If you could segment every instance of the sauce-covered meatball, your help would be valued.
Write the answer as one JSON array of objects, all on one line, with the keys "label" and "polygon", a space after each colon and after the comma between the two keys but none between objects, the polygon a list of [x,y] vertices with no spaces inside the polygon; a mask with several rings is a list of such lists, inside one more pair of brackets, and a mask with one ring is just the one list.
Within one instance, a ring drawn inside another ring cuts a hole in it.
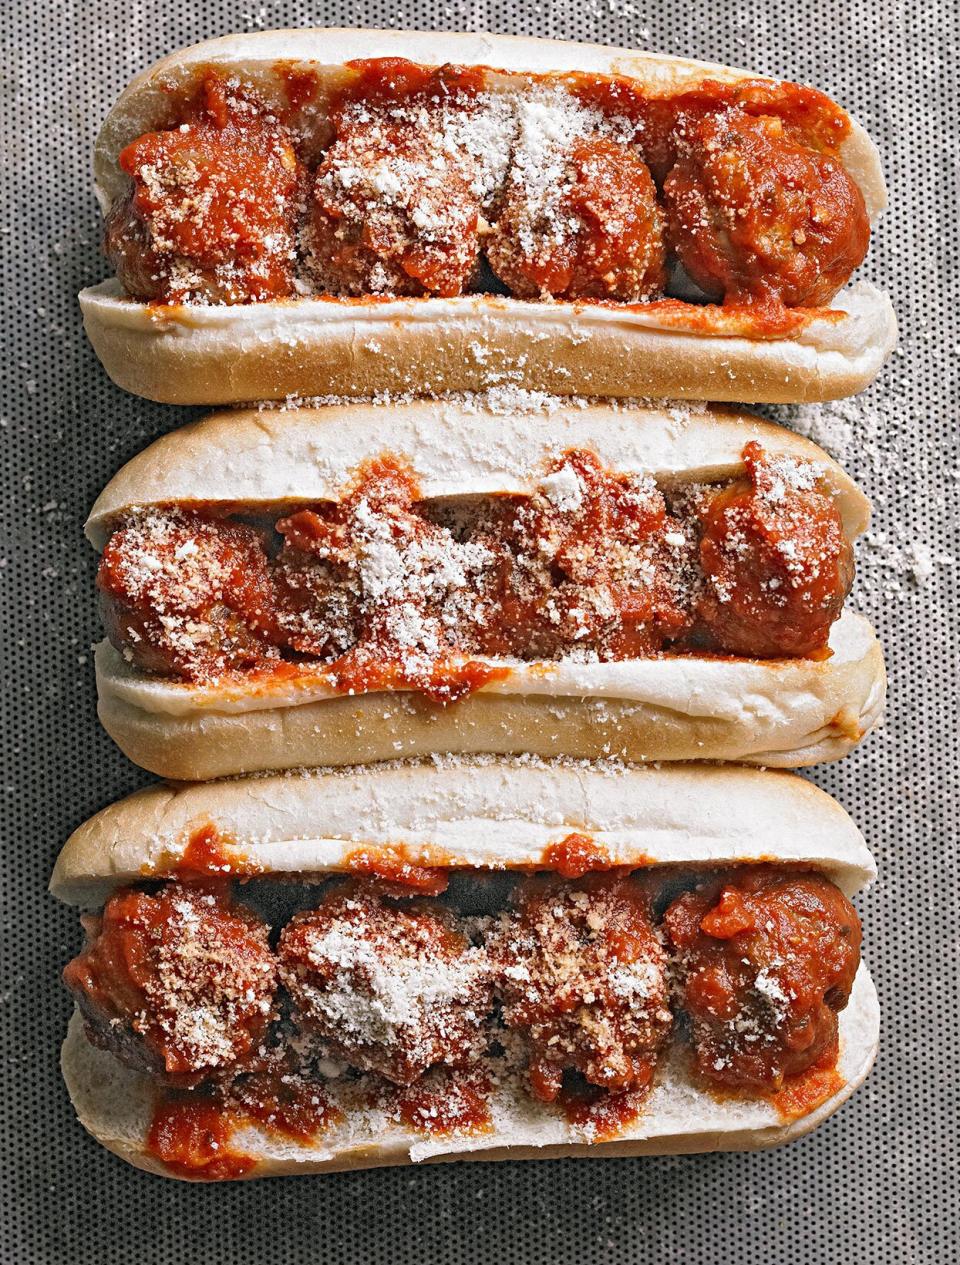
[{"label": "sauce-covered meatball", "polygon": [[320,290],[341,295],[390,294],[454,296],[460,294],[473,278],[478,261],[480,204],[463,173],[427,137],[409,127],[392,126],[382,113],[370,112],[363,123],[354,121],[326,152],[313,184],[307,235],[307,269]]},{"label": "sauce-covered meatball", "polygon": [[857,914],[845,896],[822,874],[783,873],[771,867],[749,867],[740,873],[706,883],[673,902],[663,919],[668,941],[677,955],[680,1001],[690,1020],[697,1068],[709,1081],[731,1088],[778,1090],[785,1078],[802,1072],[837,1053],[838,1013],[846,1005],[859,963],[861,932]]},{"label": "sauce-covered meatball", "polygon": [[217,889],[169,883],[155,894],[127,888],[112,895],[100,917],[87,921],[88,944],[64,970],[64,982],[77,998],[90,1038],[129,1065],[160,1074],[172,1083],[187,1086],[252,1066],[273,1015],[277,965],[268,943],[268,928],[258,917]]},{"label": "sauce-covered meatball", "polygon": [[365,464],[343,501],[296,512],[276,525],[285,542],[274,566],[283,628],[290,645],[299,652],[328,658],[340,655],[332,669],[339,688],[359,692],[408,684],[441,702],[450,702],[483,682],[455,658],[466,648],[465,630],[482,605],[482,591],[492,555],[480,543],[462,542],[421,512],[416,481],[404,463],[386,455]]},{"label": "sauce-covered meatball", "polygon": [[651,922],[648,902],[641,886],[627,877],[597,874],[573,883],[538,877],[523,882],[516,896],[516,916],[506,921],[490,946],[499,963],[504,1022],[524,1036],[530,1048],[528,1071],[532,1093],[542,1101],[554,1101],[562,1090],[564,1071],[576,1071],[592,1084],[611,1091],[642,1089],[651,1081],[658,1051],[670,1028],[665,954]]},{"label": "sauce-covered meatball", "polygon": [[853,557],[835,501],[819,489],[816,468],[788,457],[766,458],[759,444],[753,442],[743,451],[748,475],[710,494],[701,507],[700,559],[705,582],[698,607],[698,620],[717,648],[729,653],[757,657],[796,656],[814,654],[826,647],[830,628],[840,613],[853,577]]},{"label": "sauce-covered meatball", "polygon": [[661,292],[665,279],[665,252],[662,221],[652,177],[641,157],[628,145],[604,139],[581,140],[570,150],[563,177],[540,188],[540,176],[515,167],[508,178],[503,204],[486,247],[488,262],[500,280],[518,297],[587,298],[638,301]]},{"label": "sauce-covered meatball", "polygon": [[108,637],[130,662],[145,670],[182,676],[193,681],[209,679],[232,669],[258,667],[277,655],[273,643],[278,640],[273,589],[266,555],[258,532],[243,524],[213,520],[191,512],[155,510],[136,515],[110,537],[102,555],[97,580]]},{"label": "sauce-covered meatball", "polygon": [[284,929],[278,946],[282,978],[292,996],[296,1021],[308,1034],[320,1038],[333,1054],[357,1068],[378,1072],[396,1084],[412,1084],[432,1065],[463,1066],[481,1052],[485,1043],[484,1023],[492,1005],[492,971],[484,949],[473,946],[454,916],[437,904],[422,898],[393,900],[373,881],[335,885],[315,908],[296,915]]},{"label": "sauce-covered meatball", "polygon": [[231,89],[224,78],[211,72],[204,81],[194,118],[170,130],[145,134],[123,149],[118,162],[134,183],[130,194],[116,203],[106,224],[105,250],[127,292],[137,298],[164,302],[238,304],[287,296],[293,292],[297,220],[302,199],[301,172],[290,133],[256,101]]},{"label": "sauce-covered meatball", "polygon": [[869,221],[860,189],[840,162],[788,138],[780,119],[732,110],[709,114],[689,123],[679,136],[679,157],[665,181],[663,192],[668,241],[690,277],[708,296],[733,302],[766,297],[790,307],[826,305],[865,258],[869,239]]},{"label": "sauce-covered meatball", "polygon": [[668,514],[663,495],[649,476],[619,476],[605,470],[592,452],[572,449],[561,457],[531,497],[503,504],[486,532],[476,536],[496,559],[487,590],[493,594],[495,617],[477,624],[474,647],[484,653],[550,658],[579,653],[609,661],[653,653],[686,630],[690,620],[690,572],[696,544],[680,523]]}]

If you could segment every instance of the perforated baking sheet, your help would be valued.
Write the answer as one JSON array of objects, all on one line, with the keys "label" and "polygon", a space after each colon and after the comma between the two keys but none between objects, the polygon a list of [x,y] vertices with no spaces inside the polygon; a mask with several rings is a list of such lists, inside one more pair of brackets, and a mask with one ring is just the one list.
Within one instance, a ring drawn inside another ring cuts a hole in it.
[{"label": "perforated baking sheet", "polygon": [[[957,678],[956,495],[960,473],[955,415],[960,344],[954,261],[958,255],[956,9],[953,0],[911,6],[887,0],[600,0],[325,4],[212,0],[6,0],[2,30],[3,241],[3,394],[0,400],[3,634],[9,645],[3,705],[3,811],[0,1149],[0,1258],[4,1262],[85,1265],[343,1262],[654,1263],[865,1262],[916,1265],[960,1259],[956,1118],[958,1070]],[[418,26],[563,36],[698,56],[814,82],[856,111],[883,149],[893,202],[875,238],[866,272],[893,293],[902,325],[900,349],[878,385],[854,403],[770,412],[809,432],[849,466],[875,500],[876,518],[860,552],[856,602],[874,617],[886,644],[892,686],[888,727],[845,762],[812,775],[856,816],[880,861],[880,880],[861,902],[869,958],[884,1004],[882,1051],[874,1075],[852,1102],[814,1136],[780,1152],[650,1160],[454,1166],[382,1171],[218,1188],[178,1186],[135,1173],[87,1138],[74,1120],[56,1065],[68,1007],[57,974],[78,943],[77,917],[44,894],[50,865],[68,831],[96,808],[146,782],[97,728],[90,645],[99,636],[92,595],[94,559],[80,532],[88,505],[115,469],[156,435],[194,415],[127,397],[106,380],[82,334],[74,293],[103,276],[88,159],[97,125],[127,79],[170,49],[233,30],[314,24]]]}]

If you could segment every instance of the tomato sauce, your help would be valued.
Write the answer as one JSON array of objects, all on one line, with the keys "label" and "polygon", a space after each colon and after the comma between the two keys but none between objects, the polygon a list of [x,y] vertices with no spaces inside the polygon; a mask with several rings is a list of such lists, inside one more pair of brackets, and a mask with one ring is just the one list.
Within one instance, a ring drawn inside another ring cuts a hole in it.
[{"label": "tomato sauce", "polygon": [[491,1126],[489,1102],[490,1084],[484,1077],[476,1073],[444,1072],[397,1091],[396,1110],[401,1121],[409,1127],[429,1135],[472,1134],[487,1131]]},{"label": "tomato sauce", "polygon": [[550,845],[544,850],[542,860],[544,867],[568,879],[579,878],[590,871],[610,869],[613,864],[606,850],[589,835],[571,833],[561,840]]},{"label": "tomato sauce", "polygon": [[649,94],[631,80],[574,72],[563,79],[577,98],[609,115],[621,115],[636,123],[636,140],[655,175],[661,178],[677,154],[674,133],[678,120],[693,123],[707,113],[735,106],[752,115],[765,115],[780,118],[789,132],[818,150],[835,156],[852,129],[849,115],[816,88],[789,82],[772,82],[753,78],[728,84],[708,79],[693,87],[667,95]]},{"label": "tomato sauce", "polygon": [[320,88],[320,78],[318,72],[295,61],[279,61],[273,64],[273,71],[283,82],[290,114],[296,114],[315,102]]},{"label": "tomato sauce", "polygon": [[212,822],[195,828],[190,834],[182,853],[164,850],[156,861],[142,864],[139,872],[144,878],[157,877],[176,877],[186,881],[237,876],[252,876],[264,873],[266,869],[235,847],[233,837],[221,832]]},{"label": "tomato sauce", "polygon": [[569,1123],[585,1131],[593,1141],[608,1141],[618,1136],[641,1115],[650,1091],[654,1064],[650,1062],[646,1083],[622,1092],[610,1092],[583,1082],[574,1088],[564,1085],[556,1100]]},{"label": "tomato sauce", "polygon": [[426,867],[409,859],[404,848],[400,845],[369,848],[364,847],[351,852],[345,859],[345,866],[351,873],[375,877],[390,883],[399,885],[419,894],[438,895],[447,889],[448,881],[447,869],[440,867]]},{"label": "tomato sauce", "polygon": [[166,1089],[158,1094],[147,1139],[147,1153],[162,1162],[174,1175],[195,1180],[234,1180],[249,1174],[258,1161],[231,1146],[232,1135],[249,1123],[307,1146],[329,1126],[343,1119],[341,1111],[331,1105],[319,1086],[290,1075],[266,1072],[250,1074],[239,1079],[226,1094],[210,1091],[182,1092]]},{"label": "tomato sauce", "polygon": [[242,873],[248,875],[264,873],[264,867],[233,847],[233,841],[230,836],[222,833],[211,822],[194,830],[189,837],[186,847],[172,869],[172,873],[181,878],[191,878]]},{"label": "tomato sauce", "polygon": [[803,1073],[787,1078],[781,1088],[770,1096],[770,1101],[784,1121],[790,1122],[808,1114],[842,1089],[845,1082],[836,1067],[837,1053],[835,1049],[824,1059]]},{"label": "tomato sauce", "polygon": [[353,102],[376,104],[391,103],[422,95],[428,108],[431,100],[460,94],[468,97],[482,91],[486,81],[485,67],[465,67],[449,64],[438,67],[417,65],[403,58],[355,59],[344,66],[354,77],[333,97],[332,108],[334,113]]},{"label": "tomato sauce", "polygon": [[342,1113],[330,1103],[317,1083],[304,1080],[292,1074],[253,1073],[242,1078],[232,1087],[229,1103],[236,1116],[256,1123],[269,1131],[305,1144],[309,1143],[329,1126],[343,1119]]},{"label": "tomato sauce", "polygon": [[328,668],[331,679],[339,691],[346,694],[362,694],[386,690],[414,688],[432,702],[444,706],[457,702],[491,683],[507,679],[511,673],[510,668],[492,666],[478,661],[459,662],[439,661],[426,673],[418,673],[412,677],[398,660],[368,654],[354,655],[349,653]]},{"label": "tomato sauce", "polygon": [[205,1096],[167,1093],[158,1097],[147,1139],[146,1153],[161,1161],[171,1173],[181,1178],[210,1181],[233,1180],[249,1175],[257,1162],[251,1157],[230,1147],[230,1140],[237,1123],[221,1104]]}]

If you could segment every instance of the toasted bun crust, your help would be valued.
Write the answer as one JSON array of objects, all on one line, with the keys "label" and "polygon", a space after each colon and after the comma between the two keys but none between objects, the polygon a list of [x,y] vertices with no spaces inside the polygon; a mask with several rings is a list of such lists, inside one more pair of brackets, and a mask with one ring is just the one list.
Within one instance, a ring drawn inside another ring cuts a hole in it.
[{"label": "toasted bun crust", "polygon": [[[685,325],[643,307],[532,303],[482,296],[369,303],[307,299],[230,307],[157,308],[124,298],[114,282],[84,290],[80,299],[88,334],[111,379],[128,390],[162,402],[212,404],[326,394],[353,396],[399,390],[470,391],[501,381],[560,394],[645,395],[759,402],[793,402],[836,398],[859,391],[875,377],[895,343],[896,323],[888,300],[871,286],[860,282],[834,302],[845,315],[836,320],[816,319],[791,338],[760,340],[702,331],[695,311]],[[661,92],[711,79],[733,82],[756,75],[681,58],[590,45],[478,34],[319,29],[265,32],[210,41],[169,56],[129,84],[104,123],[95,151],[96,192],[106,211],[128,182],[116,163],[121,148],[146,130],[165,124],[170,89],[188,83],[202,66],[229,66],[255,85],[266,101],[282,103],[283,85],[274,68],[277,60],[311,64],[324,85],[335,86],[342,63],[357,57],[400,56],[424,64],[486,65],[508,72],[582,71],[623,75]],[[841,157],[861,189],[872,219],[886,206],[886,191],[876,146],[854,120]]]},{"label": "toasted bun crust", "polygon": [[235,774],[316,765],[340,766],[445,752],[612,758],[635,762],[662,760],[730,760],[789,768],[840,758],[879,722],[886,692],[882,653],[873,630],[864,618],[847,610],[832,628],[829,659],[764,661],[681,657],[582,665],[503,662],[511,674],[448,707],[433,706],[416,694],[399,692],[341,696],[320,680],[275,683],[277,688],[197,687],[148,678],[132,670],[107,642],[96,653],[100,720],[128,758],[155,774],[178,780],[201,780]]},{"label": "toasted bun crust", "polygon": [[[671,1060],[660,1072],[644,1113],[613,1142],[590,1143],[572,1126],[548,1110],[503,1088],[492,1101],[493,1128],[479,1135],[429,1138],[374,1112],[358,1119],[355,1112],[308,1147],[292,1144],[256,1129],[245,1129],[237,1144],[258,1161],[249,1178],[339,1171],[424,1161],[626,1156],[763,1149],[792,1141],[806,1134],[832,1114],[867,1077],[876,1054],[879,1031],[879,1009],[875,988],[864,965],[860,967],[847,1008],[839,1015],[840,1051],[837,1070],[844,1084],[838,1092],[804,1116],[785,1124],[770,1103],[717,1098],[693,1084],[679,1060]],[[77,1013],[72,1017],[61,1060],[63,1074],[79,1121],[102,1145],[137,1167],[168,1177],[172,1175],[146,1151],[145,1143],[152,1107],[152,1087],[148,1078],[123,1067],[112,1056],[91,1046],[84,1035],[82,1021]]]},{"label": "toasted bun crust", "polygon": [[99,903],[113,887],[176,867],[194,831],[212,824],[229,845],[235,874],[247,871],[306,875],[348,869],[350,855],[358,848],[399,847],[414,864],[483,869],[541,866],[545,850],[573,832],[587,833],[616,865],[700,864],[768,858],[809,863],[826,872],[850,896],[875,877],[874,862],[857,827],[834,799],[799,776],[734,766],[623,766],[510,758],[448,759],[436,762],[394,762],[374,768],[331,769],[176,787],[153,786],[107,807],[79,827],[62,848],[49,887],[59,899],[88,906]]},{"label": "toasted bun crust", "polygon": [[594,451],[605,467],[619,473],[649,473],[667,482],[722,480],[743,473],[742,451],[749,440],[759,440],[770,455],[788,455],[817,463],[837,502],[849,539],[861,534],[869,520],[869,502],[847,473],[817,445],[787,429],[746,414],[701,406],[592,403],[554,400],[507,393],[501,395],[390,404],[354,403],[277,411],[250,409],[218,413],[163,436],[124,466],[95,501],[85,529],[92,543],[101,549],[117,519],[132,508],[174,502],[282,504],[339,500],[361,462],[384,452],[402,457],[412,467],[424,499],[490,494],[530,493],[558,453],[579,446]]}]

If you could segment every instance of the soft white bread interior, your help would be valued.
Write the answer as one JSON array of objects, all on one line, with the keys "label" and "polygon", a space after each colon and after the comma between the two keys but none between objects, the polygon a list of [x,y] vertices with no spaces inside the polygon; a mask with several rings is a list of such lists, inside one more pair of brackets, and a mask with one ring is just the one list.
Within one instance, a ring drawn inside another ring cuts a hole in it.
[{"label": "soft white bread interior", "polygon": [[[841,1087],[813,1110],[787,1123],[767,1100],[721,1098],[696,1087],[680,1056],[665,1060],[642,1114],[612,1142],[590,1142],[581,1130],[507,1083],[499,1085],[490,1099],[491,1125],[485,1132],[428,1137],[375,1110],[345,1110],[344,1119],[308,1145],[297,1144],[250,1126],[239,1131],[231,1143],[257,1161],[247,1177],[309,1174],[421,1162],[579,1157],[592,1158],[762,1149],[800,1139],[830,1116],[866,1078],[875,1060],[879,1033],[879,1007],[875,988],[865,967],[860,965],[846,1009],[839,1016],[840,1051],[836,1069]],[[61,1068],[80,1123],[105,1147],[135,1166],[168,1177],[172,1174],[147,1152],[146,1141],[153,1105],[153,1088],[149,1078],[128,1069],[87,1041],[79,1014],[73,1014],[62,1051]]]},{"label": "soft white bread interior", "polygon": [[234,859],[233,871],[309,875],[348,868],[350,855],[360,848],[397,848],[413,864],[474,869],[529,868],[543,865],[545,851],[572,833],[587,834],[615,865],[703,864],[764,859],[809,863],[824,871],[850,896],[875,877],[875,864],[856,825],[834,799],[798,775],[731,766],[662,765],[642,767],[522,758],[448,759],[388,763],[372,768],[327,769],[184,786],[153,786],[108,806],[78,828],[63,847],[51,877],[51,892],[61,900],[93,907],[115,886],[176,868],[194,831],[213,825]]},{"label": "soft white bread interior", "polygon": [[665,483],[725,480],[743,473],[742,449],[754,439],[769,453],[815,462],[837,503],[849,539],[861,534],[869,520],[869,501],[842,468],[817,445],[787,429],[742,412],[699,405],[595,402],[505,392],[458,398],[379,404],[358,402],[280,410],[240,409],[215,414],[161,437],[121,468],[96,500],[85,527],[92,544],[101,549],[115,522],[133,508],[173,502],[273,505],[340,500],[361,463],[382,453],[399,456],[412,468],[424,499],[532,492],[555,458],[572,447],[593,450],[606,469],[625,474],[646,473]]},{"label": "soft white bread interior", "polygon": [[867,619],[847,610],[832,628],[826,660],[743,660],[681,656],[592,664],[488,660],[509,673],[449,707],[436,706],[409,690],[350,696],[335,694],[321,670],[259,684],[255,691],[240,685],[193,686],[138,674],[106,641],[97,648],[98,714],[107,732],[134,763],[165,778],[192,780],[313,765],[341,765],[429,755],[434,752],[555,755],[634,761],[679,760],[734,760],[789,769],[842,757],[880,722],[886,695],[881,647]]},{"label": "soft white bread interior", "polygon": [[[561,394],[642,395],[766,402],[836,399],[863,389],[877,374],[896,343],[896,321],[888,298],[866,282],[857,282],[833,301],[834,311],[786,336],[768,339],[748,336],[719,318],[706,331],[695,308],[687,315],[653,305],[534,303],[485,295],[377,302],[297,300],[229,306],[159,308],[124,297],[116,283],[108,282],[80,294],[85,328],[108,373],[118,385],[149,398],[168,403],[223,404],[246,400],[406,391],[471,391],[502,383]],[[326,90],[337,86],[344,62],[357,57],[401,56],[423,64],[485,65],[512,73],[581,71],[628,76],[653,91],[665,92],[709,79],[729,82],[754,77],[742,71],[675,57],[589,45],[479,34],[324,29],[264,32],[210,41],[173,54],[134,79],[106,119],[95,149],[96,187],[104,211],[129,185],[116,160],[121,149],[144,131],[169,124],[171,93],[211,65],[231,68],[256,87],[268,103],[283,104],[284,84],[277,62],[313,69]],[[841,154],[874,219],[887,204],[879,152],[861,126],[854,120]]]}]

